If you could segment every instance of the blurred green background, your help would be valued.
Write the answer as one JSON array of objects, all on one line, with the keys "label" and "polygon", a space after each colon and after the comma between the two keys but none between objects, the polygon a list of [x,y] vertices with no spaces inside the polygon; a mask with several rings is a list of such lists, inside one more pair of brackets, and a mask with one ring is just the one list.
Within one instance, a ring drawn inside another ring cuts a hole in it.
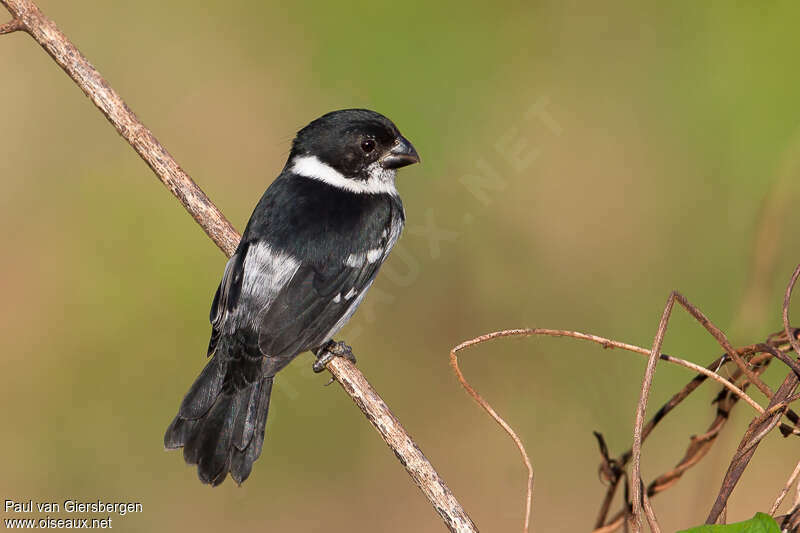
[{"label": "blurred green background", "polygon": [[[484,532],[521,529],[525,474],[513,444],[459,387],[448,366],[448,350],[462,340],[496,329],[530,326],[576,329],[648,346],[668,293],[679,288],[739,344],[756,342],[780,327],[781,293],[799,257],[798,219],[790,208],[799,199],[800,123],[797,19],[800,8],[795,2],[694,2],[320,3],[40,0],[43,11],[52,17],[240,230],[258,198],[283,166],[294,131],[332,108],[369,107],[388,115],[417,147],[424,164],[402,170],[397,180],[407,209],[408,228],[364,305],[341,336],[354,345],[360,367],[408,429]],[[162,450],[162,434],[206,358],[209,304],[225,263],[224,257],[78,89],[33,41],[21,33],[1,37],[0,216],[0,292],[0,389],[4,434],[0,442],[0,492],[4,499],[62,501],[67,498],[141,501],[145,512],[114,520],[121,531],[443,531],[439,519],[347,395],[310,371],[311,355],[300,356],[276,381],[263,454],[245,486],[202,487],[179,453]],[[589,531],[605,491],[597,475],[599,457],[591,430],[603,431],[614,455],[629,447],[644,358],[564,339],[500,340],[465,354],[461,364],[469,380],[520,433],[536,469],[533,523],[537,531]],[[666,531],[704,521],[735,447],[753,413],[740,404],[709,457],[653,503]],[[769,436],[731,499],[730,521],[768,509],[797,459],[797,443]],[[679,461],[691,434],[703,432],[712,417],[715,388],[703,387],[644,446],[643,474],[649,480]],[[705,364],[720,352],[710,336],[678,310],[667,335],[665,351]],[[650,403],[652,412],[692,375],[682,368],[659,366]],[[773,367],[764,379],[774,387],[783,375]]]}]

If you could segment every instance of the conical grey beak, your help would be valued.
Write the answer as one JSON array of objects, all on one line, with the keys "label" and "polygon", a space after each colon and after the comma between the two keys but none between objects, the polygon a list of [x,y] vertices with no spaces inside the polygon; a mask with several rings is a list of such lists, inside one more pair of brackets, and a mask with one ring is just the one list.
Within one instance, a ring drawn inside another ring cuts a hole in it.
[{"label": "conical grey beak", "polygon": [[390,169],[395,169],[420,162],[420,158],[412,144],[404,137],[400,136],[387,154],[380,159],[380,163],[383,168]]}]

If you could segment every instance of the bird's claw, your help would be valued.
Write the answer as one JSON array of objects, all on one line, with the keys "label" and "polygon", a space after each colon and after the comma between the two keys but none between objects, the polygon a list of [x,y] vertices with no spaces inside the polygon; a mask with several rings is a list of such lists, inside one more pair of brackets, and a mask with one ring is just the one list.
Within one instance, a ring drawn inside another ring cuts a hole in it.
[{"label": "bird's claw", "polygon": [[342,341],[338,342],[330,341],[326,345],[322,347],[316,352],[317,360],[313,363],[312,368],[315,373],[319,373],[324,371],[328,363],[336,357],[343,357],[355,364],[356,363],[356,359],[352,351],[352,348]]}]

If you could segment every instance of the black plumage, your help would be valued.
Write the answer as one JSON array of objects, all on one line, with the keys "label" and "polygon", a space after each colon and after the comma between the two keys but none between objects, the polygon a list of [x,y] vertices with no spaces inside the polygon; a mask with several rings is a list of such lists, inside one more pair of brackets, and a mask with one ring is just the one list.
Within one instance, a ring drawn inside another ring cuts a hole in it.
[{"label": "black plumage", "polygon": [[251,216],[235,254],[229,259],[210,311],[212,330],[208,353],[211,358],[190,389],[163,438],[167,448],[183,447],[185,462],[196,465],[202,482],[219,485],[229,472],[238,484],[247,478],[262,448],[273,377],[301,352],[323,348],[355,311],[401,232],[404,222],[403,206],[394,186],[396,168],[420,161],[413,147],[387,118],[369,110],[344,110],[326,114],[298,132],[284,170],[265,192]]}]

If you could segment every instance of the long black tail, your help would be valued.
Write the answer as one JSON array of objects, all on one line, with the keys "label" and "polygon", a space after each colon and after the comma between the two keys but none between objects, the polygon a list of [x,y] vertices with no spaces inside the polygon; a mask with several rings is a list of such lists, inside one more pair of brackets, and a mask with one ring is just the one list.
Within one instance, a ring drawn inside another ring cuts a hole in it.
[{"label": "long black tail", "polygon": [[223,482],[229,472],[237,484],[244,482],[250,474],[254,461],[260,456],[263,444],[273,377],[261,377],[248,384],[233,378],[229,363],[217,355],[211,359],[185,396],[178,413],[166,431],[163,443],[167,449],[184,448],[184,457],[187,463],[198,465],[198,475],[201,481],[216,486]]}]

